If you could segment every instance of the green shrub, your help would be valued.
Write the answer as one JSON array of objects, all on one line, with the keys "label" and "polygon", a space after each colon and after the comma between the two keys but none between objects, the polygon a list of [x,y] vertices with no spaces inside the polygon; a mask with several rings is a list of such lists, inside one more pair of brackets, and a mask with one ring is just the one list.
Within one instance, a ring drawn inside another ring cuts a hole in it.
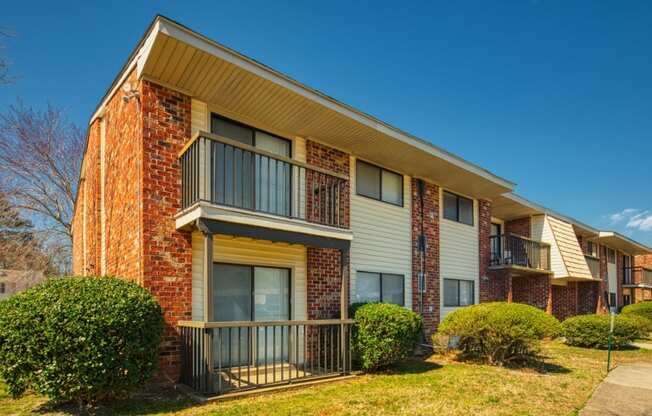
[{"label": "green shrub", "polygon": [[648,322],[646,329],[647,333],[646,336],[652,333],[652,301],[647,301],[638,303],[625,306],[622,310],[620,315],[635,316],[639,316],[644,319]]},{"label": "green shrub", "polygon": [[419,315],[403,307],[391,304],[371,303],[359,307],[355,314],[356,328],[354,332],[353,347],[363,369],[368,370],[376,370],[390,365],[408,357],[412,352],[421,335],[422,321]]},{"label": "green shrub", "polygon": [[560,332],[560,324],[555,318],[535,307],[523,304],[499,302],[474,305],[458,309],[447,315],[439,327],[436,335],[454,336],[459,337],[459,348],[465,356],[484,360],[492,364],[504,364],[515,361],[523,361],[534,357],[539,349],[540,339],[556,337]]},{"label": "green shrub", "polygon": [[[610,329],[610,315],[581,315],[566,319],[562,324],[563,333],[566,339],[566,343],[573,346],[596,348],[607,348]],[[615,318],[614,331],[612,341],[613,348],[618,349],[626,346],[641,335],[640,321],[626,316],[620,315]]]},{"label": "green shrub", "polygon": [[115,278],[103,277],[70,277],[50,280],[0,303],[0,376],[6,382],[10,394],[15,397],[30,389],[57,401],[75,401],[88,403],[107,398],[124,395],[150,378],[156,368],[158,347],[163,327],[161,308],[149,292],[135,284]]}]

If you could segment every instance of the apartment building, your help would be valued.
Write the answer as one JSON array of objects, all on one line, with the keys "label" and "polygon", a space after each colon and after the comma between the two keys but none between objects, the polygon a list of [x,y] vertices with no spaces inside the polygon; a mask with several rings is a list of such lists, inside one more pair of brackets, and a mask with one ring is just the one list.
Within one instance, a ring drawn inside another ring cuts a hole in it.
[{"label": "apartment building", "polygon": [[[427,337],[446,314],[460,307],[493,299],[531,303],[560,316],[598,311],[604,286],[624,300],[625,287],[609,280],[608,250],[602,258],[599,251],[608,246],[629,256],[650,253],[649,249],[615,234],[601,237],[599,231],[556,214],[512,194],[514,184],[448,152],[344,104],[160,15],[153,21],[101,101],[91,119],[73,220],[73,269],[77,275],[114,275],[135,281],[153,292],[163,308],[166,326],[160,361],[161,377],[182,382],[205,394],[229,394],[244,390],[344,375],[350,371],[350,321],[347,308],[353,302],[393,302],[423,315]],[[594,275],[584,255],[594,242],[606,272]]]}]

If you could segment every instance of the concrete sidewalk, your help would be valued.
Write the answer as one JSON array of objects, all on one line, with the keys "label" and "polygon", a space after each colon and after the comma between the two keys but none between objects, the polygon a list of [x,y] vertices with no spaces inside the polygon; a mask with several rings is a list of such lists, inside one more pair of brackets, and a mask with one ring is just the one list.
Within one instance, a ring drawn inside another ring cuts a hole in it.
[{"label": "concrete sidewalk", "polygon": [[583,416],[604,416],[613,415],[642,416],[652,416],[652,364],[628,364],[619,366],[613,370],[609,374],[596,390],[585,407],[579,414]]}]

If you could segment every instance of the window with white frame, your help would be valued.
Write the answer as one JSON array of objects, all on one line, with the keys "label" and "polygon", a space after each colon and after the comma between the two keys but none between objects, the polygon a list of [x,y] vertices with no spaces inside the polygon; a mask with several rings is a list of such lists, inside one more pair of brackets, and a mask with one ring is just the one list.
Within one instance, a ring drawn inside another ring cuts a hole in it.
[{"label": "window with white frame", "polygon": [[397,304],[403,306],[405,305],[404,282],[404,276],[398,274],[357,271],[356,276],[356,294],[355,298],[356,302],[377,302]]},{"label": "window with white frame", "polygon": [[384,202],[399,206],[403,206],[403,176],[399,174],[371,164],[358,160],[356,162],[356,194]]},{"label": "window with white frame", "polygon": [[475,282],[471,280],[449,279],[444,279],[444,307],[458,307],[471,305],[475,303],[475,296],[474,292],[475,288]]}]

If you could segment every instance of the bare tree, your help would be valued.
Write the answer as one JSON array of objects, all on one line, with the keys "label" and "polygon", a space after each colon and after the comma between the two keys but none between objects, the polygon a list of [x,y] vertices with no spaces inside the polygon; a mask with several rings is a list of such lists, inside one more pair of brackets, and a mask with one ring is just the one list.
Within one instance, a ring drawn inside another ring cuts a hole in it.
[{"label": "bare tree", "polygon": [[0,115],[0,182],[12,206],[32,220],[43,239],[49,241],[50,247],[58,246],[57,251],[61,251],[62,247],[70,249],[72,240],[71,222],[84,144],[84,135],[77,126],[68,121],[61,110],[50,105],[43,111],[37,111],[19,102]]},{"label": "bare tree", "polygon": [[[9,64],[8,60],[3,56],[0,55],[0,85],[4,84],[8,84],[12,82],[13,78],[9,76],[8,68]],[[10,35],[8,31],[4,29],[0,28],[0,37],[9,37]],[[5,48],[0,43],[0,50]]]}]

